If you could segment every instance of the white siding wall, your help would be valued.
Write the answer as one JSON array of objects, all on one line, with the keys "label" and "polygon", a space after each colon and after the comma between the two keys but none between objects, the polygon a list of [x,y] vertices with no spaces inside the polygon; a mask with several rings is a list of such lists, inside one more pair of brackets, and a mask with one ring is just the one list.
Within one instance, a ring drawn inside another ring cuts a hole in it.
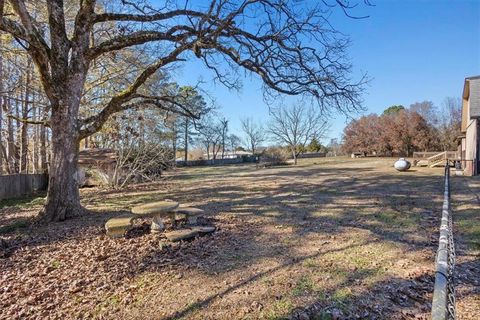
[{"label": "white siding wall", "polygon": [[466,160],[475,160],[476,155],[477,135],[477,128],[476,121],[478,120],[470,120],[467,128],[466,135],[466,144],[465,149],[466,153],[465,156]]},{"label": "white siding wall", "polygon": [[469,90],[469,118],[479,118],[480,116],[480,79],[475,78],[468,81],[470,87]]}]

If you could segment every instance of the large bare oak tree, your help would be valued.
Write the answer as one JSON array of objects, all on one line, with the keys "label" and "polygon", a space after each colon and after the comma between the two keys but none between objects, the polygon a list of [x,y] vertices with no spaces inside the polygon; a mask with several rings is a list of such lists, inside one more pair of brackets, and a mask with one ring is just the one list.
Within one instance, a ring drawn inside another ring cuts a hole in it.
[{"label": "large bare oak tree", "polygon": [[[344,56],[348,41],[332,28],[328,19],[335,6],[345,11],[350,8],[346,0],[316,2],[273,0],[217,0],[203,1],[204,6],[195,1],[165,1],[163,6],[152,7],[141,1],[98,2],[94,0],[65,1],[61,0],[30,1],[26,0],[0,0],[0,31],[11,34],[31,56],[40,75],[44,91],[49,100],[51,113],[47,121],[52,131],[52,161],[50,165],[49,189],[46,204],[41,216],[44,221],[61,221],[82,211],[77,183],[77,163],[80,140],[98,131],[111,115],[125,110],[148,106],[152,106],[190,116],[196,116],[174,98],[166,94],[148,95],[141,93],[141,87],[151,76],[173,64],[197,57],[210,69],[219,81],[231,88],[237,88],[241,69],[259,76],[265,85],[265,92],[292,95],[308,95],[315,98],[323,108],[333,108],[345,113],[354,110],[359,106],[359,95],[364,79],[354,82],[350,78],[351,67]],[[84,87],[91,65],[102,56],[133,47],[144,46],[151,43],[158,45],[158,56],[133,79],[129,87],[112,96],[97,114],[82,118],[79,114]],[[40,14],[34,10],[45,12],[46,19]],[[108,32],[97,32],[108,28]]]}]

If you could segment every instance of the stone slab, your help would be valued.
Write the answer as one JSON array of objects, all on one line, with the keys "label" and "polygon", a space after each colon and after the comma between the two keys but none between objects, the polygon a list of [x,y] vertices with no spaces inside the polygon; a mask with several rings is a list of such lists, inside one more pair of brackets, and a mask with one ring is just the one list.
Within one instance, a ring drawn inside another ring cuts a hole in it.
[{"label": "stone slab", "polygon": [[195,226],[197,227],[193,227],[192,229],[197,231],[198,233],[203,234],[211,233],[215,231],[217,229],[213,226]]},{"label": "stone slab", "polygon": [[196,230],[192,229],[178,229],[180,230],[169,231],[171,232],[166,232],[165,235],[169,241],[176,242],[178,241],[190,239],[195,237],[200,233]]},{"label": "stone slab", "polygon": [[154,202],[138,206],[132,208],[132,213],[138,215],[148,216],[161,215],[170,215],[174,209],[175,209],[179,206],[178,202],[170,201],[160,201]]},{"label": "stone slab", "polygon": [[182,214],[192,216],[196,215],[200,215],[204,214],[204,210],[198,208],[190,207],[184,207],[180,206],[174,210],[176,214]]}]

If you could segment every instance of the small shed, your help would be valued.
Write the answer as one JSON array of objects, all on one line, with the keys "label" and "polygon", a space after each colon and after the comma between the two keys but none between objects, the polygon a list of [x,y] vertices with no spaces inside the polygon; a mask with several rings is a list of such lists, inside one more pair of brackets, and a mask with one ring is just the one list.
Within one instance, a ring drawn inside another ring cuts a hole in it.
[{"label": "small shed", "polygon": [[89,148],[80,151],[78,161],[79,168],[78,173],[80,186],[96,186],[109,184],[114,174],[117,162],[117,156],[115,150],[111,149]]}]

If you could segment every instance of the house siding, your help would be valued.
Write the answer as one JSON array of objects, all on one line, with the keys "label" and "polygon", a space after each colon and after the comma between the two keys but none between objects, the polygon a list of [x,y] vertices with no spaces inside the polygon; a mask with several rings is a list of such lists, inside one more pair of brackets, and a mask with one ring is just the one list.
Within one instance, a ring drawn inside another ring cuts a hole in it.
[{"label": "house siding", "polygon": [[466,135],[461,139],[462,163],[466,175],[476,175],[480,173],[480,102],[480,76],[476,76],[474,77],[469,77],[465,79],[462,97],[463,99],[461,132]]},{"label": "house siding", "polygon": [[465,158],[466,162],[466,173],[469,175],[475,175],[477,170],[476,171],[477,153],[477,140],[478,136],[477,129],[477,119],[473,120],[470,120],[466,132]]},{"label": "house siding", "polygon": [[472,79],[468,81],[470,86],[469,91],[469,99],[470,115],[470,119],[475,118],[480,118],[480,79]]}]

